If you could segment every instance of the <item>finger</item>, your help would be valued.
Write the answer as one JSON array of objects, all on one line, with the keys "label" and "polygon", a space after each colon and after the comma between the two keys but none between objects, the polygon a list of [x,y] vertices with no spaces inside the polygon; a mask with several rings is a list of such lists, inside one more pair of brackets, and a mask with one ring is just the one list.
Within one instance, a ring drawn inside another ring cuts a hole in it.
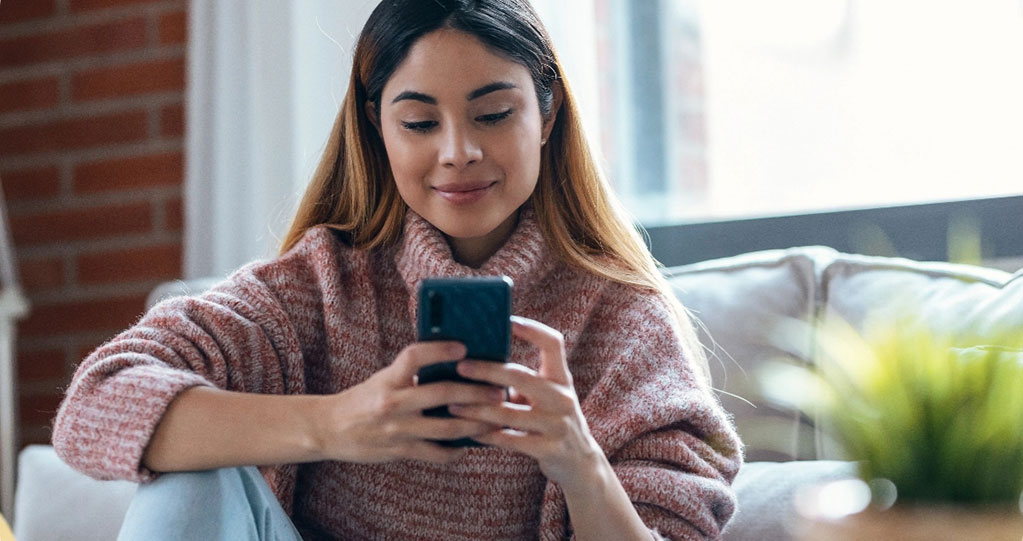
[{"label": "finger", "polygon": [[450,418],[416,417],[400,423],[398,427],[403,433],[404,437],[414,440],[451,440],[469,437],[473,437],[490,432],[501,427],[484,421],[454,417]]},{"label": "finger", "polygon": [[464,358],[466,353],[465,346],[459,342],[447,341],[435,341],[433,342],[419,342],[408,346],[399,353],[392,365],[388,367],[388,379],[394,386],[407,386],[412,384],[413,378],[422,367],[441,362],[457,360]]},{"label": "finger", "polygon": [[564,345],[564,339],[562,333],[544,324],[534,320],[518,316],[511,316],[513,336],[524,339],[532,344],[540,350],[541,360],[539,374],[545,379],[558,383],[571,384],[572,378],[568,367]]},{"label": "finger", "polygon": [[480,443],[491,446],[521,453],[536,458],[542,455],[540,450],[546,443],[545,438],[541,435],[524,432],[518,430],[505,428],[505,429],[496,430],[474,437],[474,439]]},{"label": "finger", "polygon": [[574,409],[574,391],[570,386],[558,384],[541,378],[537,372],[516,363],[499,363],[487,361],[476,361],[466,360],[458,363],[457,370],[460,375],[467,378],[488,383],[500,387],[514,387],[520,396],[524,396],[535,407],[550,411],[566,411]]},{"label": "finger", "polygon": [[557,435],[563,432],[560,428],[560,417],[535,410],[527,406],[508,403],[498,405],[453,405],[448,408],[452,414],[462,418],[485,423],[492,426],[505,427],[525,432],[540,434]]},{"label": "finger", "polygon": [[398,452],[398,456],[405,459],[418,460],[434,463],[445,464],[455,462],[465,454],[466,449],[445,447],[438,444],[420,440],[408,442],[401,446]]},{"label": "finger", "polygon": [[507,401],[512,403],[519,404],[527,404],[527,399],[513,387],[509,387],[507,391]]},{"label": "finger", "polygon": [[462,383],[443,381],[418,386],[400,391],[399,397],[404,403],[407,411],[422,410],[438,406],[452,404],[498,404],[504,400],[505,394],[503,388],[482,384]]},{"label": "finger", "polygon": [[460,376],[501,388],[514,387],[527,395],[526,389],[533,387],[545,380],[540,379],[537,372],[518,363],[469,360],[461,360],[456,367],[456,371]]}]

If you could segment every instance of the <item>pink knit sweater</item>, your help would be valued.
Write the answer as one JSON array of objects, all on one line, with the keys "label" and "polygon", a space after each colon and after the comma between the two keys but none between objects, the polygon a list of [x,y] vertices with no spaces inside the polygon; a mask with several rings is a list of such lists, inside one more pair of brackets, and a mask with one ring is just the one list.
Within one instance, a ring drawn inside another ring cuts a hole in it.
[{"label": "pink knit sweater", "polygon": [[[741,463],[741,444],[716,399],[695,383],[694,369],[663,299],[580,271],[554,260],[531,211],[527,208],[509,242],[478,270],[456,264],[441,233],[410,211],[400,245],[373,252],[352,250],[323,226],[310,230],[293,250],[274,261],[253,263],[201,296],[171,299],[152,308],[139,323],[92,353],[79,367],[55,421],[53,442],[59,455],[74,468],[99,479],[151,480],[156,475],[141,465],[142,454],[167,406],[177,394],[192,386],[205,385],[246,392],[280,394],[336,394],[361,382],[391,362],[402,348],[415,341],[415,288],[424,277],[507,274],[514,280],[513,313],[544,322],[564,333],[569,362],[584,415],[647,526],[670,539],[715,538],[734,511],[735,501],[729,486]],[[298,527],[323,531],[344,539],[567,539],[572,533],[563,496],[529,457],[493,448],[479,448],[449,466],[410,461],[373,465],[327,462],[266,466],[260,470]],[[513,342],[512,361],[537,368],[539,356],[527,343]]]}]

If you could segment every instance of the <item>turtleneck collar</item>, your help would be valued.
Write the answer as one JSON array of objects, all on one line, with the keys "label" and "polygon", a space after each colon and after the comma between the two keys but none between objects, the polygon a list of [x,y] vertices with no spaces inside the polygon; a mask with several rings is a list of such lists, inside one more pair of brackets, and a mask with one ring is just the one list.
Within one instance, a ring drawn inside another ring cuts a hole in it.
[{"label": "turtleneck collar", "polygon": [[410,209],[406,214],[402,238],[395,257],[398,270],[413,296],[422,280],[429,277],[465,277],[505,275],[510,277],[514,282],[513,298],[523,298],[554,266],[553,255],[542,235],[535,213],[528,203],[521,208],[515,229],[504,245],[479,268],[473,268],[460,264],[453,259],[452,251],[442,232]]}]

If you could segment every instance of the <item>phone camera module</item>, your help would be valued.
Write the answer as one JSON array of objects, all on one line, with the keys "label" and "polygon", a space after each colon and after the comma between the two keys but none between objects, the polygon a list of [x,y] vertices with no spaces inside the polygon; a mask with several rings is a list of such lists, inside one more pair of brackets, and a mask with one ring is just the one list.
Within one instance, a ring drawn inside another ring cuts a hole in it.
[{"label": "phone camera module", "polygon": [[429,318],[429,322],[431,333],[436,334],[441,332],[443,321],[443,297],[437,291],[429,291],[429,297],[430,309]]}]

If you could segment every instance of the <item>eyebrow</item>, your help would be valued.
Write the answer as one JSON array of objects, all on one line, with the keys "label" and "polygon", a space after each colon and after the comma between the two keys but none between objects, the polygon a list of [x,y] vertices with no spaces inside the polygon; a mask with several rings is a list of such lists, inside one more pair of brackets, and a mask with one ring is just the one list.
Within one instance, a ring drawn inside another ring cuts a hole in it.
[{"label": "eyebrow", "polygon": [[437,100],[433,97],[419,92],[411,91],[403,91],[392,100],[392,104],[405,100],[412,100],[421,102],[432,105],[437,105]]},{"label": "eyebrow", "polygon": [[[491,93],[502,90],[518,88],[518,86],[513,83],[505,81],[500,81],[491,83],[470,92],[466,97],[467,101],[471,101]],[[419,92],[407,90],[400,93],[392,100],[392,104],[405,100],[410,100],[419,101],[431,105],[437,105],[437,99],[432,96]]]},{"label": "eyebrow", "polygon": [[471,101],[487,94],[501,90],[519,88],[514,83],[503,81],[500,81],[491,83],[475,90],[471,92],[467,95],[467,101]]}]

